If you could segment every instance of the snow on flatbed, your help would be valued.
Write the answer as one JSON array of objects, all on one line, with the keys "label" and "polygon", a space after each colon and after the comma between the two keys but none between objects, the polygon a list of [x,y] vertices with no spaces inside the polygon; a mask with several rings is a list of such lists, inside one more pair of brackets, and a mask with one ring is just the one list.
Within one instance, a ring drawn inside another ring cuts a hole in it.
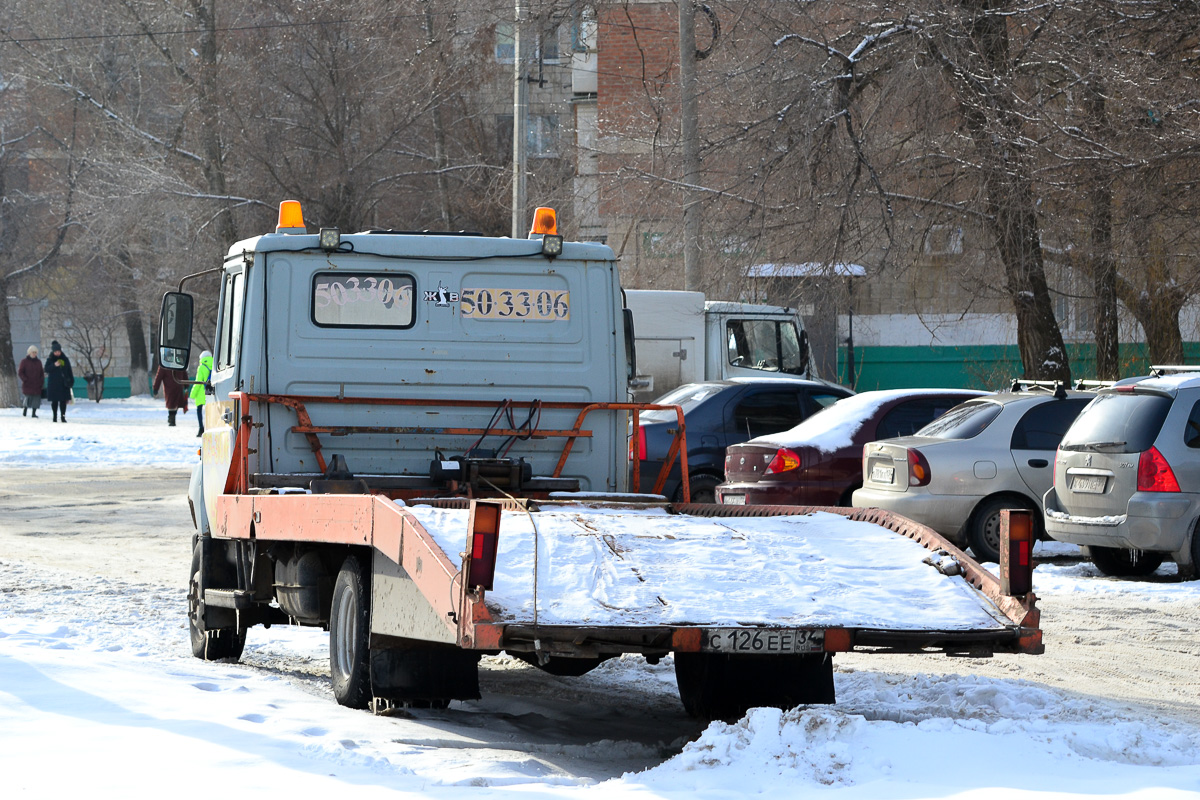
[{"label": "snow on flatbed", "polygon": [[[887,630],[994,630],[1007,624],[1005,616],[961,578],[945,576],[924,562],[931,553],[915,541],[876,525],[825,512],[777,517],[706,518],[669,514],[663,509],[602,508],[582,504],[550,507],[535,512],[507,511],[502,512],[494,589],[486,594],[486,603],[498,623],[532,624],[534,616],[534,544],[537,539],[537,615],[539,624],[605,626],[707,625],[712,626],[848,627]],[[425,528],[457,568],[466,545],[468,511],[415,505],[406,508]]]}]

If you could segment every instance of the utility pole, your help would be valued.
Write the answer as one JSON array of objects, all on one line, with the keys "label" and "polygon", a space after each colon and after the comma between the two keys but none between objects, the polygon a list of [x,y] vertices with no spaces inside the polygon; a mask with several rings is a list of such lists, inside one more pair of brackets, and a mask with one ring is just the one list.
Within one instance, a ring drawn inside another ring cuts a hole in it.
[{"label": "utility pole", "polygon": [[513,34],[514,40],[514,80],[513,151],[512,239],[527,237],[527,231],[525,211],[526,206],[527,126],[528,102],[527,94],[528,88],[524,66],[524,56],[522,48],[524,14],[520,0],[515,0],[515,9]]},{"label": "utility pole", "polygon": [[700,259],[701,204],[698,189],[700,174],[696,84],[695,6],[692,0],[679,0],[679,51],[681,99],[681,131],[683,162],[684,201],[683,210],[683,241],[685,290],[694,291],[701,290],[702,274]]}]

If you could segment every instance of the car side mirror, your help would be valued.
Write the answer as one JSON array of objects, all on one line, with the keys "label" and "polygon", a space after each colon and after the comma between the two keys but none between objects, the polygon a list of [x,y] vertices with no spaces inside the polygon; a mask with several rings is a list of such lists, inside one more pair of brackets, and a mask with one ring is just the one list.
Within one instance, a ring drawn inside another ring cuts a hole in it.
[{"label": "car side mirror", "polygon": [[159,336],[159,361],[166,369],[187,369],[189,361],[193,322],[193,297],[189,294],[177,292],[169,292],[164,295],[160,317]]}]

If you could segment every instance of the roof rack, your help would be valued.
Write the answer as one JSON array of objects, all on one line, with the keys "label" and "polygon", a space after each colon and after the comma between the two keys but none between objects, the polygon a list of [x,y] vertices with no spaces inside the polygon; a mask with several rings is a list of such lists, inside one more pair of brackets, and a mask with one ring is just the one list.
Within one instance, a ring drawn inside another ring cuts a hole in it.
[{"label": "roof rack", "polygon": [[1200,372],[1200,366],[1178,365],[1152,365],[1150,368],[1151,375],[1158,377],[1168,374],[1194,372]]},{"label": "roof rack", "polygon": [[1055,380],[1042,380],[1022,379],[1018,378],[1012,380],[1009,389],[1010,392],[1041,390],[1051,392],[1056,398],[1061,399],[1066,398],[1066,386],[1063,381]]},{"label": "roof rack", "polygon": [[1079,379],[1073,385],[1072,389],[1083,391],[1087,391],[1102,388],[1106,388],[1115,385],[1116,381],[1104,380],[1091,380]]}]

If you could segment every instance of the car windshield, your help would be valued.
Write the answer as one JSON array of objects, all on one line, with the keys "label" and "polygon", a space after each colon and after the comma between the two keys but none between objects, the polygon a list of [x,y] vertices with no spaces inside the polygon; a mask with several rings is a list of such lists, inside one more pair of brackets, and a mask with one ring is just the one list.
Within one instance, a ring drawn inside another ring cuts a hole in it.
[{"label": "car windshield", "polygon": [[[686,384],[673,390],[653,401],[654,404],[681,406],[685,414],[689,412],[707,400],[729,386],[718,384]],[[676,413],[672,410],[653,410],[641,412],[640,417],[641,422],[672,422],[677,420]]]},{"label": "car windshield", "polygon": [[970,439],[982,432],[1000,413],[1002,406],[995,402],[975,400],[958,405],[947,412],[918,431],[915,435],[920,436],[947,439]]},{"label": "car windshield", "polygon": [[1063,438],[1060,446],[1062,450],[1085,451],[1099,451],[1111,453],[1137,453],[1149,449],[1154,443],[1172,403],[1171,397],[1162,394],[1114,392],[1098,395],[1082,412]]}]

